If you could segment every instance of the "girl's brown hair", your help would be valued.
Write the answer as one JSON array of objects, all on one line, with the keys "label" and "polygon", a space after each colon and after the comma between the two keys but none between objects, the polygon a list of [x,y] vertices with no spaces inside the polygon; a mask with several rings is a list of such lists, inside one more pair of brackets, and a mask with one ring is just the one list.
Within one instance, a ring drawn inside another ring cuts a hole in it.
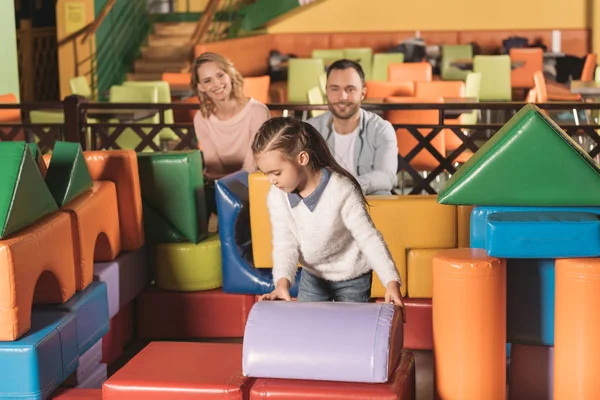
[{"label": "girl's brown hair", "polygon": [[243,90],[243,79],[240,73],[235,68],[232,62],[220,55],[215,53],[205,52],[198,57],[195,61],[192,69],[191,80],[191,87],[196,93],[200,101],[200,111],[203,117],[206,118],[215,113],[215,105],[206,94],[197,89],[200,82],[200,79],[198,75],[198,70],[201,65],[210,62],[216,63],[231,79],[232,90],[231,95],[232,97],[241,101],[244,99]]},{"label": "girl's brown hair", "polygon": [[325,168],[344,176],[351,181],[358,193],[360,193],[366,205],[366,199],[363,194],[361,186],[352,174],[338,164],[331,152],[327,143],[321,134],[311,125],[305,122],[289,117],[274,117],[267,121],[260,127],[255,136],[252,146],[252,151],[255,156],[266,151],[278,150],[291,159],[296,158],[302,151],[306,151],[309,156],[308,166],[315,171]]}]

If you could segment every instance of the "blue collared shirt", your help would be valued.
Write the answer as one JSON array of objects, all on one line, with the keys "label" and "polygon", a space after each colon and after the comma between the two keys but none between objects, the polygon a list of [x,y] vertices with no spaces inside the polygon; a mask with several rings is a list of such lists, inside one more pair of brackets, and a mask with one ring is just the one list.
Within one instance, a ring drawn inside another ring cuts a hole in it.
[{"label": "blue collared shirt", "polygon": [[303,201],[307,208],[312,212],[316,206],[320,198],[328,183],[331,176],[331,172],[326,168],[322,168],[322,175],[319,184],[312,194],[303,199],[298,193],[293,192],[288,194],[288,198],[290,205],[292,208],[296,206]]}]

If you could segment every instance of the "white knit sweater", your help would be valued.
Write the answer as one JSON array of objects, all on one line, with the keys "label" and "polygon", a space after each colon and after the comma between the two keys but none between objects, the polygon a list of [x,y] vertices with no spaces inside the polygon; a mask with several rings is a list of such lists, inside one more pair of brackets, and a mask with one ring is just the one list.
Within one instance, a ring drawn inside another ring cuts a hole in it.
[{"label": "white knit sweater", "polygon": [[341,281],[355,278],[371,270],[376,272],[384,287],[391,281],[401,282],[395,265],[381,235],[374,226],[362,198],[348,178],[333,172],[316,206],[311,212],[302,201],[292,209],[286,193],[273,186],[268,193],[267,200],[272,227],[273,247],[273,278],[275,285],[280,278],[287,278],[293,284],[299,262],[305,268],[315,275],[329,281]]}]

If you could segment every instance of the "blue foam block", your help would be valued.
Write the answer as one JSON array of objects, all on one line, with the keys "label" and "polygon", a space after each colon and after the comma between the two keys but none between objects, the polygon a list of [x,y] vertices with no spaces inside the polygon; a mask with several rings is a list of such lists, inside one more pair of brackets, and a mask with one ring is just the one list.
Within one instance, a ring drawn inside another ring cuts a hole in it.
[{"label": "blue foam block", "polygon": [[[252,264],[252,248],[249,212],[248,177],[248,173],[244,171],[239,171],[216,181],[216,200],[218,212],[219,233],[221,243],[223,283],[222,288],[225,293],[247,294],[258,295],[270,292],[274,289],[271,269],[256,269]],[[296,298],[298,290],[298,283],[300,279],[300,271],[298,271],[296,282],[290,289],[291,296]]]},{"label": "blue foam block", "polygon": [[485,233],[485,248],[488,255],[503,258],[560,258],[595,257],[600,255],[600,219],[596,214],[576,211],[530,211],[528,212],[501,212],[488,215]]},{"label": "blue foam block", "polygon": [[34,310],[31,317],[31,329],[17,341],[11,342],[0,342],[0,399],[22,399],[35,400],[48,398],[51,394],[69,375],[75,371],[78,365],[77,336],[77,325],[74,313],[46,310],[42,311]]},{"label": "blue foam block", "polygon": [[[600,216],[600,207],[522,207],[500,206],[477,206],[472,210],[470,221],[470,247],[485,249],[486,247],[486,227],[488,215],[495,213],[506,212],[524,212],[541,211],[545,212],[550,211],[561,211],[582,212],[591,213]],[[538,257],[541,258],[551,258],[549,257]]]},{"label": "blue foam block", "polygon": [[550,346],[554,346],[555,279],[555,264],[553,259],[507,259],[507,341],[511,343]]},{"label": "blue foam block", "polygon": [[92,282],[89,286],[82,291],[78,292],[65,303],[51,306],[41,305],[39,309],[50,309],[73,312],[76,316],[78,335],[78,353],[80,357],[105,335],[109,330],[108,298],[106,284],[103,282]]}]

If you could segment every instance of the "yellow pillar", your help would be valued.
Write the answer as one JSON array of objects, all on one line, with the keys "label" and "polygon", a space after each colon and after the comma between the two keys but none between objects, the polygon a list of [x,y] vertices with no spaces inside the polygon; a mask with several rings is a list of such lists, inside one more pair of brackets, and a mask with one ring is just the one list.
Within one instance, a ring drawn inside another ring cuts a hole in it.
[{"label": "yellow pillar", "polygon": [[57,41],[59,45],[58,53],[60,95],[61,100],[71,93],[69,86],[69,80],[73,77],[80,75],[86,76],[90,80],[91,63],[90,56],[96,53],[95,37],[91,36],[85,43],[81,43],[82,34],[74,39],[65,40],[71,35],[87,25],[94,20],[94,0],[57,0],[56,7]]},{"label": "yellow pillar", "polygon": [[591,14],[592,24],[591,28],[592,40],[592,51],[598,55],[600,55],[600,0],[589,0],[592,2],[591,7]]}]

